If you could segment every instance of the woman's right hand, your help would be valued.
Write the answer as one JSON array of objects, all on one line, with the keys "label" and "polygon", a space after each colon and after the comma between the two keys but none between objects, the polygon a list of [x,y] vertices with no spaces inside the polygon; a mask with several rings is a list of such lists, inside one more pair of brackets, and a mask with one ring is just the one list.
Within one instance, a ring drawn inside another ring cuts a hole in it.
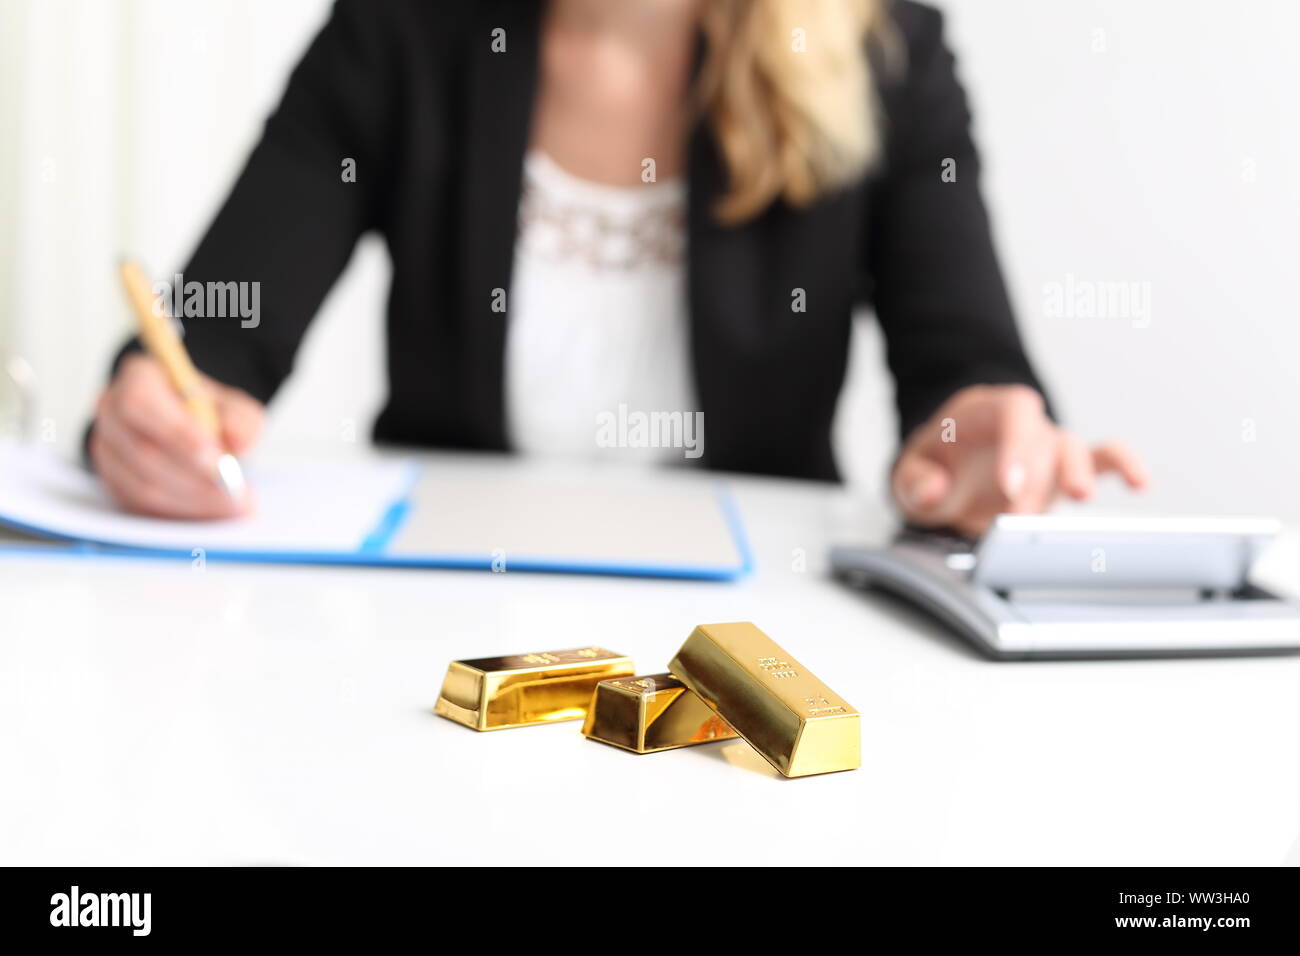
[{"label": "woman's right hand", "polygon": [[217,460],[226,451],[239,456],[251,447],[263,427],[264,407],[247,393],[203,377],[203,387],[210,390],[223,428],[220,440],[208,435],[173,388],[159,362],[144,353],[125,356],[112,381],[99,398],[88,448],[92,465],[113,497],[128,511],[148,516],[194,520],[228,518],[249,512],[252,501],[247,490],[238,502],[231,499],[216,480]]}]

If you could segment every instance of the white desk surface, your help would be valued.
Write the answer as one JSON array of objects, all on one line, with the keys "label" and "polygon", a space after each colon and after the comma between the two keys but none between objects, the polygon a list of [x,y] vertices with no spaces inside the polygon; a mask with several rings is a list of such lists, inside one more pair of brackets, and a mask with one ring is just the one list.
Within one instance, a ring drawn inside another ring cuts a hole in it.
[{"label": "white desk surface", "polygon": [[[739,584],[486,573],[172,563],[146,560],[0,554],[0,862],[7,864],[319,863],[324,864],[969,864],[1266,865],[1300,861],[1300,657],[1144,662],[992,664],[912,611],[842,588],[824,574],[827,543],[888,530],[885,512],[821,485],[739,478],[732,483],[756,553],[758,573]],[[863,768],[852,772],[786,781],[737,740],[641,757],[583,739],[577,722],[479,734],[431,714],[448,660],[598,643],[634,656],[642,673],[659,672],[695,623],[753,619],[858,708],[863,716]],[[1274,553],[1268,572],[1300,594],[1300,546],[1287,539]]]}]

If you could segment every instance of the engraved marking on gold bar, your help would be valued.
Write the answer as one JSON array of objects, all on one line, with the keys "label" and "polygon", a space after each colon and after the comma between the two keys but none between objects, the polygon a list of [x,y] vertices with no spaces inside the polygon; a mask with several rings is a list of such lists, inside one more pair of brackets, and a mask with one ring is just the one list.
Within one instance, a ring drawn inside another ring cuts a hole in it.
[{"label": "engraved marking on gold bar", "polygon": [[664,674],[605,680],[597,685],[583,728],[583,733],[589,738],[641,754],[658,752],[717,740],[734,739],[737,733],[671,674]]},{"label": "engraved marking on gold bar", "polygon": [[631,658],[600,647],[585,648],[456,661],[449,665],[435,710],[438,715],[481,731],[500,729],[584,718],[596,684],[605,679],[635,674]]},{"label": "engraved marking on gold bar", "polygon": [[778,770],[786,776],[800,776],[858,768],[860,764],[859,714],[751,622],[701,625],[695,629],[669,665],[671,672],[715,711]]}]

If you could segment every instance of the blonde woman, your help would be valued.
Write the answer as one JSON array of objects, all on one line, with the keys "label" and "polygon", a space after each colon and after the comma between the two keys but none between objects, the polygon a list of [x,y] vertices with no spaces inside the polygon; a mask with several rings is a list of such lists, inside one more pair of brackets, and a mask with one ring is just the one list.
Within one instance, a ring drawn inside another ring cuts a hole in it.
[{"label": "blonde woman", "polygon": [[[830,427],[842,384],[855,304],[871,303],[886,335],[903,442],[892,476],[897,505],[911,522],[978,533],[998,511],[1039,511],[1061,493],[1085,499],[1099,473],[1115,470],[1135,488],[1144,482],[1141,463],[1117,445],[1091,449],[1053,423],[1016,331],[981,200],[967,107],[936,11],[916,3],[857,0],[491,0],[470,4],[401,0],[341,0],[297,68],[248,165],[184,272],[186,281],[261,282],[261,317],[254,329],[237,317],[188,316],[187,343],[223,408],[226,444],[238,453],[255,441],[265,404],[287,376],[305,329],[363,233],[383,235],[394,264],[387,322],[389,398],[373,429],[376,440],[429,446],[588,456],[624,453],[600,447],[596,422],[617,412],[703,412],[703,464],[720,469],[835,480]],[[126,508],[163,517],[222,517],[235,510],[208,478],[219,450],[191,423],[152,362],[128,346],[100,403],[88,446],[93,466]],[[660,448],[649,456],[682,459],[682,449]]]}]

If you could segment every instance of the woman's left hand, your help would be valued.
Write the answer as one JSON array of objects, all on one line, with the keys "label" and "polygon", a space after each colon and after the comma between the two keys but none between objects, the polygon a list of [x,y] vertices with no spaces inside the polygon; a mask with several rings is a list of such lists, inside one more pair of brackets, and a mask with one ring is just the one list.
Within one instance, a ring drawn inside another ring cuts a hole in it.
[{"label": "woman's left hand", "polygon": [[998,513],[1034,513],[1046,510],[1061,493],[1080,501],[1092,497],[1097,476],[1114,470],[1135,491],[1147,487],[1148,473],[1138,456],[1120,444],[1108,443],[1089,448],[1080,438],[1056,426],[1046,415],[1042,396],[1024,385],[982,385],[968,387],[953,394],[927,423],[914,430],[893,467],[892,492],[906,520],[919,526],[952,528],[971,537],[982,534]]}]

